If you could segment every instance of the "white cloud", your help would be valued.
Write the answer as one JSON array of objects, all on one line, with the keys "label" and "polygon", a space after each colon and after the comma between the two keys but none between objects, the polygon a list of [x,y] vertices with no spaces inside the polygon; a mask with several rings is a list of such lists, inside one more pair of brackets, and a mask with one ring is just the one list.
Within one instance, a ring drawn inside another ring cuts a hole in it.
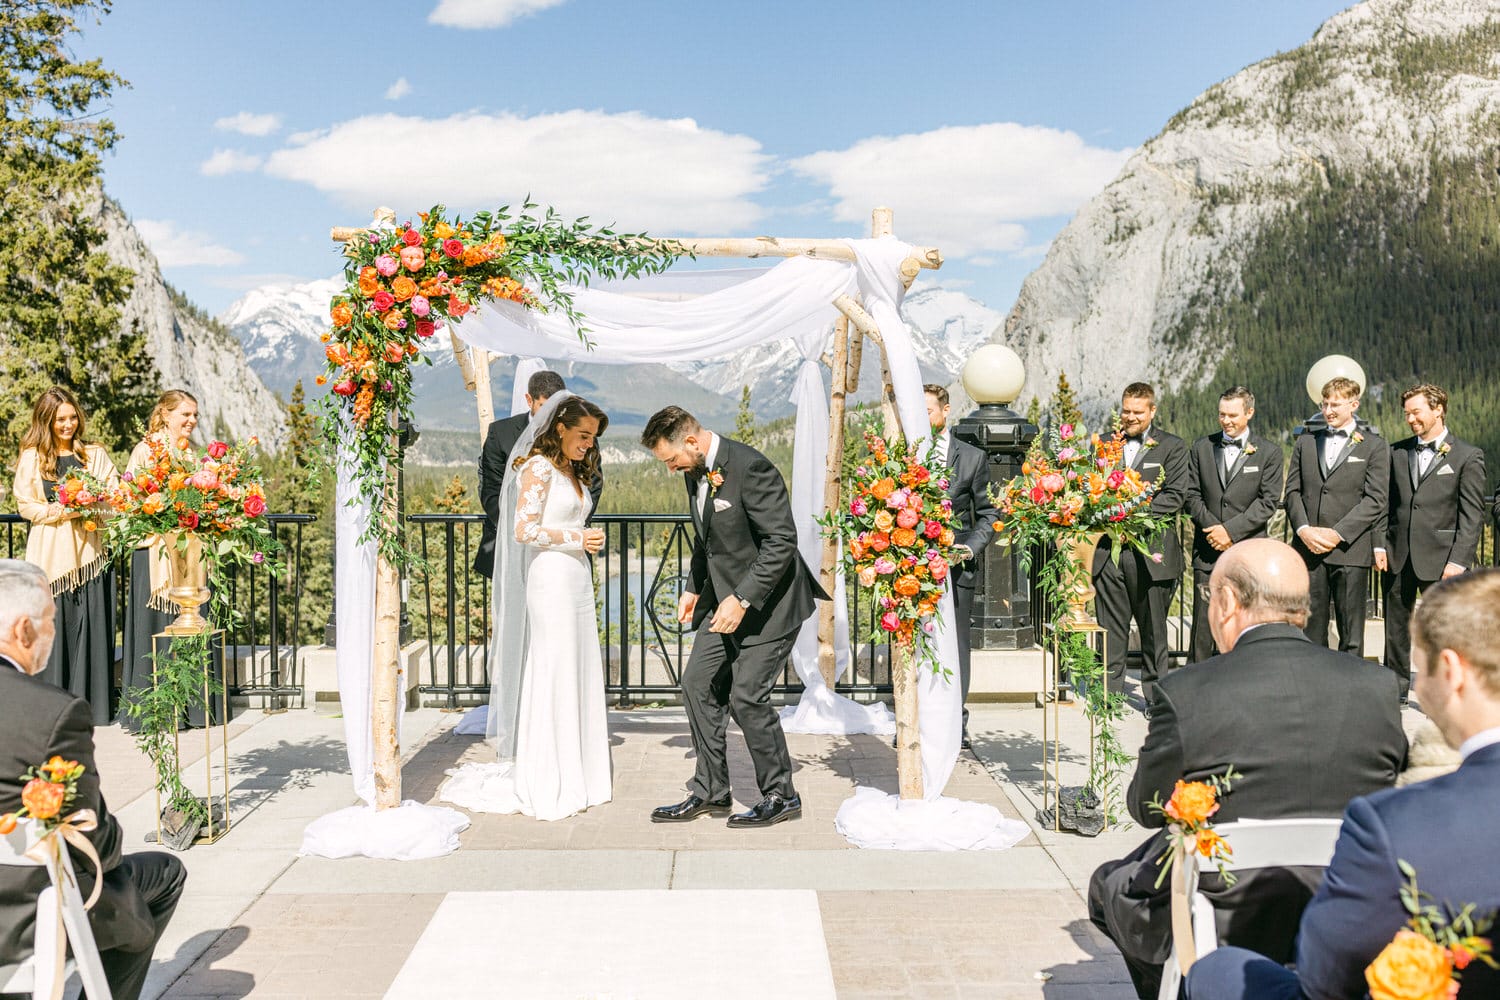
[{"label": "white cloud", "polygon": [[232,131],[251,136],[266,136],[280,128],[281,122],[280,116],[275,114],[259,114],[248,112],[241,112],[235,115],[218,119],[214,123],[215,128]]},{"label": "white cloud", "polygon": [[428,18],[429,23],[463,29],[490,29],[504,27],[515,20],[562,4],[567,0],[440,0]]},{"label": "white cloud", "polygon": [[[346,202],[358,222],[376,205],[392,205],[404,216],[437,203],[467,210],[517,202],[526,194],[566,215],[588,215],[598,222],[668,235],[743,230],[763,214],[751,197],[765,186],[770,159],[753,138],[703,128],[690,119],[661,120],[635,112],[608,114],[597,111],[574,110],[531,117],[467,113],[436,120],[388,114],[355,118],[283,147],[267,158],[267,174],[309,184]],[[392,156],[391,150],[428,149],[422,156]]]},{"label": "white cloud", "polygon": [[827,185],[836,202],[833,217],[844,222],[867,223],[871,208],[882,205],[894,208],[896,233],[907,241],[937,245],[951,258],[986,252],[1024,251],[1029,247],[1024,221],[1072,213],[1116,175],[1132,151],[1092,147],[1074,132],[1012,123],[994,123],[976,126],[947,127],[924,133],[863,139],[844,150],[820,152],[792,161],[794,171]]},{"label": "white cloud", "polygon": [[200,173],[206,176],[221,176],[237,172],[246,172],[256,170],[262,163],[262,156],[241,151],[221,148],[215,150],[211,156],[200,164]]},{"label": "white cloud", "polygon": [[137,219],[133,225],[153,252],[160,266],[164,268],[194,266],[221,267],[238,265],[245,261],[243,255],[227,247],[214,243],[211,237],[202,233],[179,230],[174,222],[163,220]]},{"label": "white cloud", "polygon": [[385,99],[393,101],[398,100],[411,92],[412,88],[408,80],[403,75],[389,87],[385,93]]}]

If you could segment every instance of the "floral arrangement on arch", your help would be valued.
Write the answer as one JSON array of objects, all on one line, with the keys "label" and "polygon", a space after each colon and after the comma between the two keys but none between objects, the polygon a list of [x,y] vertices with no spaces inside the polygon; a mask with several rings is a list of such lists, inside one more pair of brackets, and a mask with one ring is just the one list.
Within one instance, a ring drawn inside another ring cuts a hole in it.
[{"label": "floral arrangement on arch", "polygon": [[955,544],[955,516],[946,493],[950,470],[913,454],[903,437],[888,441],[867,428],[863,437],[870,457],[855,470],[848,506],[820,517],[825,535],[842,541],[844,572],[863,588],[872,591],[881,613],[870,628],[869,639],[887,637],[914,648],[919,662],[929,663],[934,671],[947,673],[928,639],[936,632],[939,603],[952,566],[969,556],[968,548]]},{"label": "floral arrangement on arch", "polygon": [[[591,277],[616,278],[663,271],[684,252],[678,244],[591,226],[585,218],[567,222],[550,209],[538,215],[529,199],[514,218],[506,207],[464,218],[450,217],[440,204],[410,220],[358,232],[344,244],[346,285],[330,302],[330,327],[324,336],[326,367],[315,381],[330,388],[325,404],[324,434],[333,453],[353,456],[360,495],[372,500],[386,492],[386,463],[396,459],[393,428],[398,419],[411,417],[412,363],[431,363],[419,346],[448,324],[455,324],[482,302],[504,300],[529,309],[560,309],[586,341],[584,319],[574,308],[568,285],[586,285]],[[375,517],[363,538],[376,537],[388,555],[404,556],[387,518]]]},{"label": "floral arrangement on arch", "polygon": [[1398,858],[1398,866],[1409,882],[1400,889],[1400,900],[1410,916],[1406,924],[1365,969],[1364,976],[1372,1000],[1450,1000],[1458,994],[1462,971],[1477,960],[1493,969],[1498,967],[1492,953],[1492,943],[1487,935],[1493,923],[1493,915],[1479,916],[1473,903],[1466,905],[1456,915],[1436,907],[1418,887],[1416,870],[1407,862]]}]

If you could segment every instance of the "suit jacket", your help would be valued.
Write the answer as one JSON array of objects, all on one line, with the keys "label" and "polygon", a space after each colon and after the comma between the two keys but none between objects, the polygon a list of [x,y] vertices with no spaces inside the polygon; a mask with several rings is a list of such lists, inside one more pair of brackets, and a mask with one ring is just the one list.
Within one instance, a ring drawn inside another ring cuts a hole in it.
[{"label": "suit jacket", "polygon": [[1222,525],[1233,542],[1266,536],[1269,520],[1281,503],[1284,482],[1283,453],[1278,444],[1250,430],[1247,440],[1248,448],[1241,451],[1237,461],[1226,472],[1221,461],[1224,435],[1219,432],[1197,439],[1192,446],[1190,458],[1190,476],[1185,507],[1194,524],[1193,563],[1196,570],[1210,571],[1221,553],[1210,545],[1203,532],[1212,527]]},{"label": "suit jacket", "polygon": [[[1215,821],[1339,815],[1351,798],[1393,786],[1408,747],[1400,722],[1396,677],[1355,657],[1311,644],[1297,626],[1272,622],[1242,635],[1231,651],[1164,676],[1126,798],[1130,814],[1144,827],[1163,828],[1165,819],[1146,807],[1156,795],[1164,805],[1178,780],[1204,780],[1232,766],[1241,776],[1221,802]],[[1227,890],[1211,869],[1202,878],[1203,891],[1213,899],[1221,937],[1284,961],[1291,957],[1295,920],[1316,886],[1317,871],[1272,869],[1245,873]],[[1169,884],[1153,887],[1167,840],[1159,831],[1122,862],[1106,865],[1094,878],[1105,880],[1106,913],[1112,936],[1123,950],[1146,961],[1164,962],[1170,946]]]},{"label": "suit jacket", "polygon": [[1474,566],[1484,518],[1485,465],[1482,451],[1449,433],[1443,441],[1450,451],[1435,456],[1418,483],[1413,484],[1412,465],[1418,439],[1414,436],[1391,445],[1388,517],[1377,537],[1387,552],[1390,573],[1399,573],[1409,562],[1419,580],[1440,580],[1445,565],[1450,562],[1468,568]]},{"label": "suit jacket", "polygon": [[[1409,918],[1398,897],[1406,882],[1397,861],[1407,861],[1416,871],[1418,888],[1440,907],[1449,904],[1454,912],[1473,902],[1480,913],[1500,910],[1500,853],[1492,834],[1500,823],[1500,745],[1490,745],[1472,753],[1456,771],[1425,781],[1355,799],[1345,812],[1342,830],[1322,886],[1302,916],[1298,940],[1297,972],[1304,994],[1318,1000],[1366,995],[1363,971]],[[1500,974],[1475,961],[1463,972],[1460,998],[1500,997]]]},{"label": "suit jacket", "polygon": [[[487,431],[479,466],[479,490],[481,503],[485,516],[480,542],[474,564],[474,571],[487,578],[493,579],[495,541],[500,519],[500,500],[505,472],[512,457],[510,453],[532,418],[528,412],[493,421]],[[603,490],[603,469],[588,486],[593,502],[585,524],[591,523]]]},{"label": "suit jacket", "polygon": [[801,557],[797,545],[797,532],[784,482],[776,468],[761,452],[721,436],[712,469],[723,475],[723,484],[708,496],[701,519],[697,511],[698,479],[688,474],[685,479],[696,535],[691,561],[689,590],[699,596],[691,625],[696,630],[731,593],[751,603],[734,637],[745,646],[769,642],[793,633],[813,611],[816,599],[829,599]]},{"label": "suit jacket", "polygon": [[974,554],[974,558],[959,565],[954,578],[956,586],[974,588],[977,584],[980,554],[994,537],[994,525],[1000,515],[986,491],[990,481],[988,457],[982,449],[953,437],[950,429],[948,461],[951,471],[947,493],[958,519],[959,529],[956,533],[956,541],[968,547]]},{"label": "suit jacket", "polygon": [[[1295,443],[1287,477],[1286,504],[1288,519],[1294,535],[1293,544],[1309,564],[1321,560],[1331,565],[1368,566],[1373,562],[1373,539],[1385,513],[1389,489],[1390,446],[1373,432],[1361,432],[1362,440],[1346,442],[1333,469],[1326,471],[1323,459],[1326,431],[1303,433]],[[1335,548],[1322,556],[1311,553],[1294,533],[1306,526],[1333,527],[1344,540]]]},{"label": "suit jacket", "polygon": [[[5,722],[0,728],[0,813],[10,813],[21,808],[22,773],[56,755],[85,766],[71,809],[93,809],[98,819],[98,828],[87,835],[99,856],[105,880],[99,898],[90,914],[90,923],[100,950],[123,947],[138,950],[148,946],[155,933],[153,920],[136,886],[118,868],[122,855],[122,830],[104,802],[95,761],[90,707],[86,701],[16,669],[10,660],[0,656],[0,701]],[[36,898],[49,883],[44,867],[0,866],[0,981],[32,952]],[[72,856],[83,896],[88,897],[96,878],[90,862],[75,850]]]},{"label": "suit jacket", "polygon": [[[1163,581],[1181,578],[1184,570],[1184,555],[1177,529],[1177,519],[1184,509],[1190,478],[1187,444],[1179,437],[1153,426],[1146,431],[1144,437],[1156,443],[1148,448],[1144,443],[1137,451],[1131,467],[1139,472],[1145,481],[1154,482],[1162,478],[1149,506],[1158,523],[1156,530],[1143,540],[1152,554],[1161,556],[1160,562],[1149,558],[1145,564],[1153,581]],[[1094,569],[1096,576],[1110,557],[1110,544],[1105,539],[1096,550]]]}]

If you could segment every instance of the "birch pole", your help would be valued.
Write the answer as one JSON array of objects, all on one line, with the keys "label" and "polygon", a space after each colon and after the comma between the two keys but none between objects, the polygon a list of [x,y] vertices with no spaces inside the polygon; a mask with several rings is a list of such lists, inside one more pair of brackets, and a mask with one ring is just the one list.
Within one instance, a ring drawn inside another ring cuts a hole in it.
[{"label": "birch pole", "polygon": [[[378,554],[375,591],[375,634],[371,669],[373,760],[376,808],[382,810],[398,807],[401,801],[401,776],[398,728],[402,693],[399,678],[400,579],[398,568],[384,551]],[[386,468],[384,489],[377,509],[371,513],[382,519],[390,534],[396,531],[398,469],[389,461]],[[389,417],[388,454],[397,456],[395,413]]]},{"label": "birch pole", "polygon": [[492,355],[483,348],[475,347],[471,349],[473,355],[474,389],[476,397],[481,446],[490,425],[494,419],[494,405],[492,392],[490,366]]},{"label": "birch pole", "polygon": [[[830,424],[824,488],[824,510],[837,510],[840,505],[840,478],[844,445],[847,367],[850,330],[847,317],[840,315],[835,324],[834,348],[831,364]],[[818,665],[827,687],[833,688],[838,677],[835,645],[835,603],[831,600],[819,604],[818,647]],[[825,592],[831,596],[836,592],[835,580],[839,555],[839,539],[824,538],[820,571],[820,582]]]}]

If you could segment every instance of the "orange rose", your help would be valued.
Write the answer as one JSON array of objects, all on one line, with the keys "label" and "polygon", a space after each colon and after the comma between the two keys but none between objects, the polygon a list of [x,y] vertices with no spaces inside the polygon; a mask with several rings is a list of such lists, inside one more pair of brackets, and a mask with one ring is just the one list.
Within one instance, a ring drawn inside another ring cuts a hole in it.
[{"label": "orange rose", "polygon": [[1218,811],[1220,805],[1217,800],[1217,794],[1213,786],[1204,782],[1186,782],[1178,779],[1171,797],[1165,807],[1164,812],[1173,819],[1186,824],[1195,825],[1204,822]]},{"label": "orange rose", "polygon": [[884,532],[889,532],[894,525],[894,516],[887,510],[882,510],[877,512],[874,518],[874,523],[877,529]]},{"label": "orange rose", "polygon": [[950,529],[944,528],[940,534],[939,539],[939,544],[943,547],[951,547],[954,543],[954,532]]},{"label": "orange rose", "polygon": [[169,478],[168,485],[169,489],[174,491],[183,489],[187,481],[187,476],[179,472],[177,473],[172,473]]},{"label": "orange rose", "polygon": [[445,222],[439,222],[434,227],[433,232],[436,237],[441,240],[445,240],[452,237],[455,232],[452,226]]},{"label": "orange rose", "polygon": [[914,529],[908,528],[897,528],[891,534],[892,543],[896,546],[902,548],[908,548],[915,544],[916,538],[916,533]]},{"label": "orange rose", "polygon": [[349,325],[352,321],[352,311],[348,304],[344,303],[340,303],[331,308],[331,316],[335,326],[342,327]]},{"label": "orange rose", "polygon": [[417,291],[417,285],[413,280],[405,275],[400,275],[392,281],[392,293],[397,301],[408,301]]},{"label": "orange rose", "polygon": [[850,539],[848,546],[850,554],[855,560],[860,560],[864,558],[865,554],[865,547],[860,543],[858,539]]},{"label": "orange rose", "polygon": [[886,551],[890,545],[890,537],[884,532],[876,532],[870,536],[868,545],[870,549],[877,553]]},{"label": "orange rose", "polygon": [[900,577],[896,580],[893,586],[896,593],[902,596],[909,597],[914,596],[920,592],[920,583],[915,576],[907,574]]},{"label": "orange rose", "polygon": [[896,485],[893,479],[887,477],[880,480],[871,485],[870,491],[873,496],[882,501],[889,497],[892,492],[896,489]]},{"label": "orange rose", "polygon": [[358,280],[358,287],[361,293],[366,296],[373,296],[380,288],[377,270],[372,266],[367,266],[361,270]]},{"label": "orange rose", "polygon": [[383,321],[385,328],[394,332],[400,329],[402,324],[403,319],[397,312],[393,311],[386,314]]},{"label": "orange rose", "polygon": [[62,807],[65,794],[65,786],[40,778],[35,778],[27,782],[22,791],[22,802],[31,816],[40,820],[46,820],[57,816]]},{"label": "orange rose", "polygon": [[1445,950],[1414,931],[1403,927],[1365,970],[1365,978],[1372,1000],[1447,1000],[1451,996],[1452,974],[1451,958]]},{"label": "orange rose", "polygon": [[41,769],[48,773],[54,781],[61,781],[68,777],[75,769],[82,770],[76,761],[65,760],[59,756],[54,755]]},{"label": "orange rose", "polygon": [[6,814],[0,817],[0,836],[8,835],[15,830],[17,823],[15,814]]}]

